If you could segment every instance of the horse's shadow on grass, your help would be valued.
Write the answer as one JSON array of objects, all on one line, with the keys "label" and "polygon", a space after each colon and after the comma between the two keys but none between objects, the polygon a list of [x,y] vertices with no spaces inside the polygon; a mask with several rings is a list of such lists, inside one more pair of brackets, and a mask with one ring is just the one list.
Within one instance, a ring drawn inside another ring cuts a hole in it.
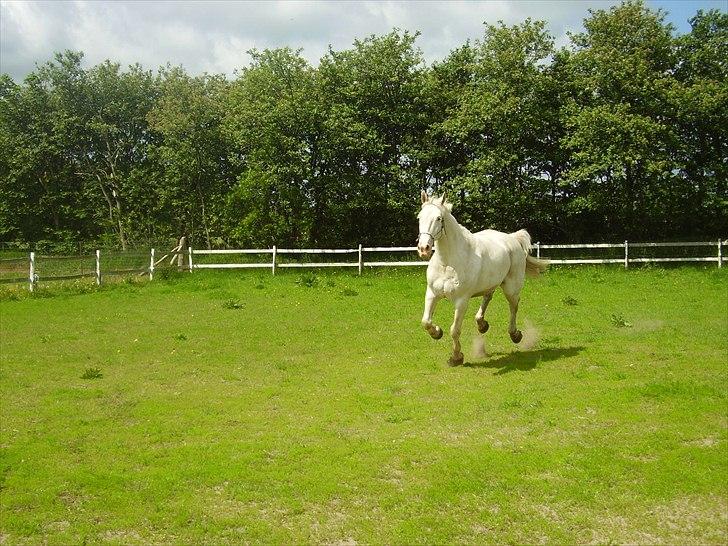
[{"label": "horse's shadow on grass", "polygon": [[546,348],[534,351],[515,352],[497,355],[491,355],[497,357],[481,362],[467,362],[463,364],[464,367],[477,368],[489,368],[498,369],[493,375],[500,375],[515,371],[529,371],[535,369],[537,365],[546,362],[572,357],[578,355],[585,347],[576,346],[578,347],[554,348]]}]

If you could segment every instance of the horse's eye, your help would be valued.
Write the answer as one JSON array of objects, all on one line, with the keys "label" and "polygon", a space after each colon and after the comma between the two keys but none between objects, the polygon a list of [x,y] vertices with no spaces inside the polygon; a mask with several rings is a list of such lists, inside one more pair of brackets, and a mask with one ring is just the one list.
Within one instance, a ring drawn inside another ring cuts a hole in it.
[{"label": "horse's eye", "polygon": [[442,217],[438,216],[437,219],[437,221],[441,221],[442,219]]}]

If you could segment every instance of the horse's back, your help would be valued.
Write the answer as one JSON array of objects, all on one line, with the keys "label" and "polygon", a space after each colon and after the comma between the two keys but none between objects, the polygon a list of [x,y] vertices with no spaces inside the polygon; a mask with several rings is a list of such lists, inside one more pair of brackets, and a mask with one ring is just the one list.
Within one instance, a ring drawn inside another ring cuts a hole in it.
[{"label": "horse's back", "polygon": [[474,235],[481,245],[492,251],[495,250],[506,251],[508,254],[520,256],[523,252],[528,253],[530,246],[530,236],[524,229],[514,233],[506,233],[491,229],[487,229],[476,233]]},{"label": "horse's back", "polygon": [[499,263],[503,276],[521,278],[526,268],[526,259],[531,247],[531,238],[527,231],[523,229],[513,233],[508,233],[487,229],[474,234],[484,252],[489,256],[491,262]]}]

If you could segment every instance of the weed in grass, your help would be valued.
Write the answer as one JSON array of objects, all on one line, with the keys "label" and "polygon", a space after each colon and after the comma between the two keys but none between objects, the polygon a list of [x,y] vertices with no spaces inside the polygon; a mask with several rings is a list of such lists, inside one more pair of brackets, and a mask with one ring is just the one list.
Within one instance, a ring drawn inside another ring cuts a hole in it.
[{"label": "weed in grass", "polygon": [[522,406],[522,402],[520,400],[514,399],[508,399],[510,400],[505,400],[501,405],[502,410],[503,409],[508,409],[519,408]]},{"label": "weed in grass", "polygon": [[19,301],[21,298],[20,292],[16,290],[10,289],[4,289],[0,291],[0,301]]},{"label": "weed in grass", "polygon": [[341,295],[344,296],[357,296],[358,292],[348,287],[347,287],[342,290],[341,291]]},{"label": "weed in grass", "polygon": [[562,299],[562,303],[563,303],[568,306],[574,306],[578,304],[578,301],[574,298],[570,296],[567,296]]},{"label": "weed in grass", "polygon": [[296,285],[312,288],[317,286],[319,282],[318,277],[313,273],[305,273],[300,275],[296,281]]},{"label": "weed in grass", "polygon": [[604,273],[598,270],[594,269],[592,272],[592,282],[599,284],[603,283],[605,282],[605,278]]},{"label": "weed in grass", "polygon": [[402,413],[396,413],[386,417],[385,420],[386,422],[395,424],[409,421],[413,418],[410,415]]},{"label": "weed in grass", "polygon": [[232,309],[237,310],[242,309],[244,308],[244,304],[239,302],[238,300],[232,298],[227,300],[223,303],[222,307],[226,309]]},{"label": "weed in grass", "polygon": [[32,299],[41,299],[52,298],[57,295],[51,290],[49,288],[36,286],[33,292],[29,294]]},{"label": "weed in grass", "polygon": [[98,379],[102,377],[101,369],[97,368],[87,368],[81,376],[81,379]]},{"label": "weed in grass", "polygon": [[185,341],[188,339],[186,335],[183,333],[179,333],[174,336],[175,341],[176,340],[181,341]]},{"label": "weed in grass", "polygon": [[627,321],[622,314],[617,313],[611,315],[611,321],[613,325],[619,328],[628,327],[633,327],[632,323]]},{"label": "weed in grass", "polygon": [[155,270],[155,280],[162,280],[170,282],[175,282],[181,280],[187,273],[177,269],[173,267],[163,267]]}]

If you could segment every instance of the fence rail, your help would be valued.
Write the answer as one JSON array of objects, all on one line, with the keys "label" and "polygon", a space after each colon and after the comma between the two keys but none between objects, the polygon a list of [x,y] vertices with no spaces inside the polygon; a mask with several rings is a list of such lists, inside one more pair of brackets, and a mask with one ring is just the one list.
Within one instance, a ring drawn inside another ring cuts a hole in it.
[{"label": "fence rail", "polygon": [[[181,244],[155,261],[155,249],[151,248],[149,253],[141,252],[126,253],[121,257],[145,260],[134,267],[110,267],[102,270],[102,255],[98,249],[92,256],[67,256],[38,255],[31,251],[28,257],[0,258],[0,284],[27,282],[31,292],[40,281],[68,280],[93,277],[98,285],[102,284],[102,275],[126,275],[131,274],[148,275],[151,281],[158,264],[171,257],[169,267],[176,263],[177,269],[192,272],[197,269],[270,269],[273,275],[278,268],[358,268],[359,275],[367,267],[398,267],[425,266],[428,262],[419,260],[400,261],[364,260],[365,254],[415,252],[417,247],[363,247],[343,249],[300,249],[284,248],[252,249],[226,249],[206,250],[189,247],[184,249]],[[723,263],[723,247],[728,245],[728,239],[714,242],[637,242],[581,244],[542,244],[538,242],[532,246],[537,257],[549,259],[554,265],[605,264],[622,264],[626,268],[635,263],[715,262],[720,269]],[[630,250],[654,248],[692,248],[697,247],[713,247],[717,253],[711,256],[640,256],[630,255]],[[598,258],[593,257],[573,258],[549,257],[547,250],[590,250],[595,249],[623,249],[623,256]],[[270,257],[270,261],[216,263],[200,262],[200,258],[224,255],[231,256],[261,255]],[[54,274],[47,273],[37,263],[54,259],[66,263],[76,260],[88,262],[88,267],[79,266],[76,271],[61,268]],[[327,255],[356,256],[356,261],[288,261],[283,256],[303,257]],[[107,262],[113,264],[120,255],[110,255]],[[28,275],[24,277],[17,276],[25,267]]]}]

